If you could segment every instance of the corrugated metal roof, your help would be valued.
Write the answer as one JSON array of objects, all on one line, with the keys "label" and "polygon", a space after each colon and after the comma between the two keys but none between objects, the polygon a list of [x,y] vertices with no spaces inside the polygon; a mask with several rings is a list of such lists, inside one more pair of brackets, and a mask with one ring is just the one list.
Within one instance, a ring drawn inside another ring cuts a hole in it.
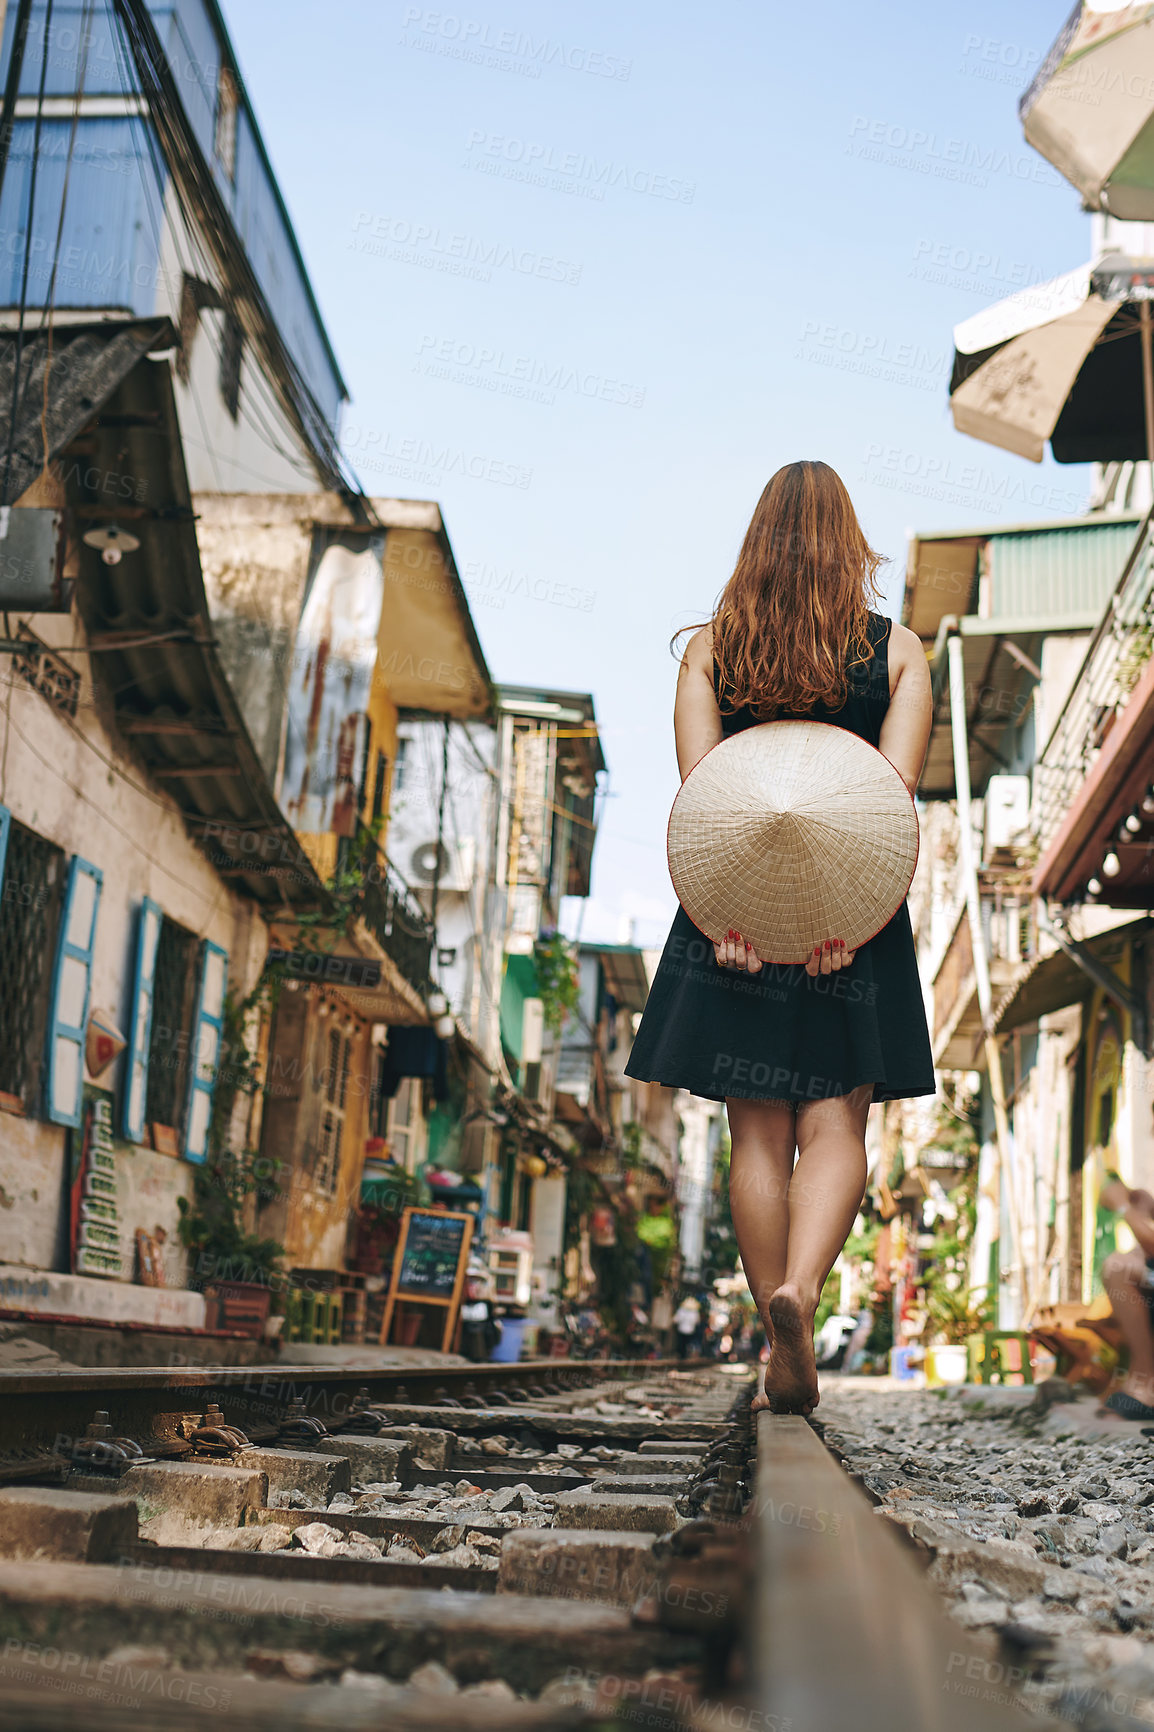
[{"label": "corrugated metal roof", "polygon": [[991,613],[996,617],[1042,615],[1052,619],[1104,608],[1134,542],[1137,526],[1132,520],[1119,522],[1106,518],[1079,528],[1043,529],[1033,533],[993,534],[987,548],[991,581]]}]

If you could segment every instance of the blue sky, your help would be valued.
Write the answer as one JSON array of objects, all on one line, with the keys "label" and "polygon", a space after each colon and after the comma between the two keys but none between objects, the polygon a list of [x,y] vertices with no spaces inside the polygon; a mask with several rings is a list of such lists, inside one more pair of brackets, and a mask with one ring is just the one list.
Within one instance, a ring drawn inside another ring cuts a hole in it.
[{"label": "blue sky", "polygon": [[1088,471],[1028,463],[953,432],[946,397],[953,324],[987,304],[1083,261],[1090,237],[1074,191],[1022,140],[1016,103],[1067,15],[1067,0],[987,0],[961,7],[777,4],[777,0],[573,5],[466,0],[458,12],[371,0],[224,0],[233,40],[351,395],[346,442],[367,491],[440,501],[494,677],[594,692],[610,770],[584,936],[661,943],[675,904],[663,857],[665,822],[677,784],[670,716],[676,667],[666,648],[673,629],[708,616],[765,480],[784,461],[818,456],[839,469],[887,566],[888,611],[897,612],[908,531],[1046,519],[1082,509]]}]

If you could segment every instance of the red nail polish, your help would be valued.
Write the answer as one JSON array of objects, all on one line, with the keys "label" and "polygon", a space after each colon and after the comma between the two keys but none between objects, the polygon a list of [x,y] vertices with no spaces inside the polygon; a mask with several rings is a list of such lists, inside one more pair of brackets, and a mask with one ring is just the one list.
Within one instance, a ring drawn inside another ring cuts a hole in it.
[{"label": "red nail polish", "polygon": [[832,949],[831,941],[825,941],[825,948],[828,952]]}]

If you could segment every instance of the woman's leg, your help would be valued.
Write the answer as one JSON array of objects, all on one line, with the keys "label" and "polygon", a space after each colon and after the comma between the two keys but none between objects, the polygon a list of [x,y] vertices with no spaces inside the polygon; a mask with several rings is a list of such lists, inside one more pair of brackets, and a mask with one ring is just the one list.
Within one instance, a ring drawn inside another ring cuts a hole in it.
[{"label": "woman's leg", "polygon": [[[795,1109],[791,1103],[729,1099],[727,1105],[731,1137],[730,1206],[745,1275],[765,1328],[772,1342],[770,1300],[785,1279],[790,1218],[788,1198],[796,1144]],[[767,1405],[766,1397],[759,1393],[754,1402],[755,1408]]]},{"label": "woman's leg", "polygon": [[813,1344],[813,1319],[824,1283],[846,1241],[863,1198],[867,1171],[864,1133],[873,1088],[871,1084],[851,1095],[804,1103],[796,1110],[798,1158],[789,1189],[788,1238],[785,1273],[768,1306],[773,1326],[773,1349],[766,1379],[766,1394],[774,1410],[809,1413],[818,1404],[818,1386]]}]

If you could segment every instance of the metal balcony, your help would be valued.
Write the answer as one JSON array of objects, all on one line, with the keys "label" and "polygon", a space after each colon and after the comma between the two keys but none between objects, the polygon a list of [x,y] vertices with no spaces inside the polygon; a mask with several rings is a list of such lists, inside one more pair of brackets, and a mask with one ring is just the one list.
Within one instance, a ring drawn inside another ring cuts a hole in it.
[{"label": "metal balcony", "polygon": [[[1120,733],[1110,746],[1111,737],[1134,699],[1145,694],[1154,634],[1154,513],[1144,521],[1113,594],[1091,638],[1081,667],[1034,770],[1033,823],[1043,859],[1036,887],[1041,894],[1063,895],[1078,865],[1073,847],[1063,842],[1058,832],[1070,829],[1071,818],[1080,824],[1079,801],[1100,760],[1103,770],[1122,742]],[[1105,827],[1112,821],[1105,805],[1102,810],[1085,813],[1087,827]],[[1132,758],[1133,741],[1123,755]]]},{"label": "metal balcony", "polygon": [[419,902],[387,857],[377,846],[367,831],[362,831],[358,849],[363,875],[356,915],[423,1001],[433,989],[430,973],[434,931]]}]

